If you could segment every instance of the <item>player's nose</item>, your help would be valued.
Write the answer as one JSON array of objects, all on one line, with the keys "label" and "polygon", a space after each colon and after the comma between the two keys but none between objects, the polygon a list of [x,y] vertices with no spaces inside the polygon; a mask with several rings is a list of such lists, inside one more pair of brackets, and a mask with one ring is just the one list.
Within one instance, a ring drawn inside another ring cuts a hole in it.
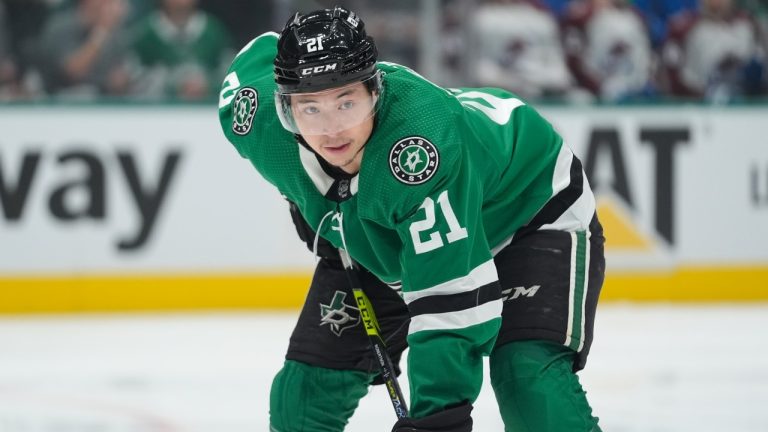
[{"label": "player's nose", "polygon": [[326,119],[322,126],[322,134],[329,137],[334,138],[340,136],[344,129],[342,123],[339,119],[335,119],[331,117],[331,118]]}]

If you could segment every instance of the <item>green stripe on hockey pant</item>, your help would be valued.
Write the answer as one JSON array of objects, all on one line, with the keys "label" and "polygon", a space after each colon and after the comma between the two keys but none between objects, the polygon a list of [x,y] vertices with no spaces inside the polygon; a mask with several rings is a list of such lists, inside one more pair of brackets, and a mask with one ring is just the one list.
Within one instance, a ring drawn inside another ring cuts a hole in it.
[{"label": "green stripe on hockey pant", "polygon": [[520,341],[505,344],[495,349],[490,356],[491,381],[505,426],[505,432],[599,432],[598,418],[592,416],[592,411],[576,374],[572,371],[575,352],[567,347],[553,342],[545,341]]},{"label": "green stripe on hockey pant", "polygon": [[368,387],[373,376],[361,371],[327,369],[308,365],[300,362],[286,360],[283,367],[274,378],[270,395],[270,430],[274,432],[342,432],[357,406],[360,399],[367,394]]},{"label": "green stripe on hockey pant", "polygon": [[596,310],[605,272],[605,260],[603,252],[604,239],[600,225],[595,217],[589,231],[573,232],[542,230],[533,232],[516,239],[506,248],[496,255],[495,260],[503,293],[505,297],[502,326],[497,342],[497,347],[513,341],[534,340],[548,340],[561,344],[578,352],[574,366],[576,372],[584,367],[591,347]]},{"label": "green stripe on hockey pant", "polygon": [[584,312],[586,296],[585,293],[588,282],[589,254],[589,233],[584,231],[570,233],[572,239],[571,252],[569,305],[568,314],[568,327],[564,344],[568,346],[575,351],[582,351],[584,339],[583,337],[584,329]]}]

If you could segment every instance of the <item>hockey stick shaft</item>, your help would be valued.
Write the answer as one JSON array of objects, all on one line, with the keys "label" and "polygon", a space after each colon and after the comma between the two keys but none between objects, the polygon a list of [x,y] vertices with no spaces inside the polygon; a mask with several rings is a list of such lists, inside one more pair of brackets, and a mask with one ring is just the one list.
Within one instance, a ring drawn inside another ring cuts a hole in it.
[{"label": "hockey stick shaft", "polygon": [[360,312],[360,316],[370,341],[374,356],[378,363],[383,381],[386,386],[393,407],[398,418],[404,418],[408,416],[408,409],[391,360],[386,350],[386,345],[380,333],[380,328],[370,301],[363,291],[358,266],[343,249],[339,251],[348,277],[357,306]]}]

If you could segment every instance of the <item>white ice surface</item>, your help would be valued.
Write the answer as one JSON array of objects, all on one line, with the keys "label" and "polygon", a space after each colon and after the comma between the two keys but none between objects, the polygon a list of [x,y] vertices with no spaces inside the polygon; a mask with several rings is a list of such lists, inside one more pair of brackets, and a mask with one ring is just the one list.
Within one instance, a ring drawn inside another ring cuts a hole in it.
[{"label": "white ice surface", "polygon": [[[272,375],[280,368],[296,313],[222,313],[210,314],[50,316],[0,318],[0,432],[222,432],[267,431],[269,391]],[[586,370],[579,375],[605,432],[768,432],[768,305],[738,306],[648,306],[609,304],[601,306],[597,320],[596,338]],[[346,430],[352,432],[388,432],[395,417],[384,390],[377,386],[362,402]],[[476,432],[503,431],[488,380],[475,407]]]}]

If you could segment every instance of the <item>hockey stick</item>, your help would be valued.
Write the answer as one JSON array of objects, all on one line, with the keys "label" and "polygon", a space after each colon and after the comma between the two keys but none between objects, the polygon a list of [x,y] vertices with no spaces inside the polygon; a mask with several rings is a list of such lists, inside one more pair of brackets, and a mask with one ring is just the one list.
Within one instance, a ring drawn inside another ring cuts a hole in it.
[{"label": "hockey stick", "polygon": [[407,405],[396,376],[392,362],[386,350],[386,345],[380,333],[380,328],[370,301],[363,291],[359,274],[360,270],[356,262],[354,262],[345,250],[340,248],[339,252],[350,283],[357,306],[366,331],[369,337],[374,355],[378,362],[384,384],[386,385],[391,402],[398,418],[405,418],[408,414]]}]

